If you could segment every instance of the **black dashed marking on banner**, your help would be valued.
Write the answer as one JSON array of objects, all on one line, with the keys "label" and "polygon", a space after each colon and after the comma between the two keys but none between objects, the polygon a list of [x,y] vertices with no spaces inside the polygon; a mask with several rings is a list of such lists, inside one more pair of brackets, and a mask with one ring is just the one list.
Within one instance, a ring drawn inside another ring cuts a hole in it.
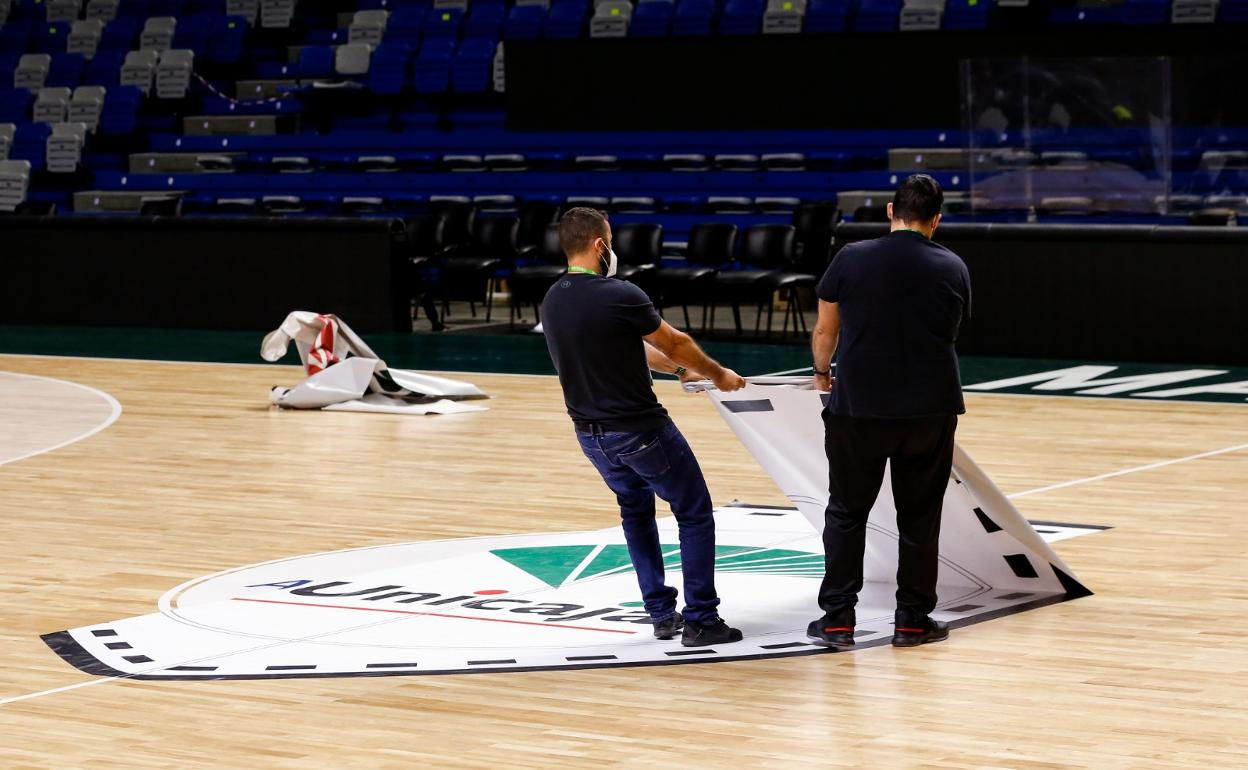
[{"label": "black dashed marking on banner", "polygon": [[318,667],[315,665],[271,665],[266,667],[265,671],[285,671],[308,670],[314,670]]},{"label": "black dashed marking on banner", "polygon": [[776,517],[788,515],[784,513],[760,512],[752,512],[747,515],[755,516]]},{"label": "black dashed marking on banner", "polygon": [[509,665],[516,664],[516,659],[500,659],[498,660],[491,660],[469,661],[468,660],[467,665]]},{"label": "black dashed marking on banner", "polygon": [[180,665],[171,667],[167,670],[174,671],[203,672],[210,672],[215,671],[219,668],[215,666],[198,666]]},{"label": "black dashed marking on banner", "polygon": [[123,659],[132,663],[142,663],[155,662],[151,658],[145,655],[133,655],[129,656],[123,656]]},{"label": "black dashed marking on banner", "polygon": [[760,645],[760,649],[766,649],[770,650],[775,649],[786,649],[798,647],[814,646],[810,643],[806,642],[786,642],[788,643],[783,643],[764,645]]},{"label": "black dashed marking on banner", "polygon": [[564,659],[570,662],[582,662],[593,661],[614,660],[619,659],[614,655],[597,655],[595,656],[569,656]]},{"label": "black dashed marking on banner", "polygon": [[1037,578],[1038,574],[1026,554],[1009,554],[1003,557],[1016,576],[1023,578]]},{"label": "black dashed marking on banner", "polygon": [[997,597],[998,600],[1009,600],[1009,601],[1027,598],[1034,596],[1034,594],[1026,592],[1014,592]]},{"label": "black dashed marking on banner", "polygon": [[717,651],[710,649],[701,649],[697,650],[687,650],[669,651],[665,653],[668,656],[676,657],[679,656],[717,654]]},{"label": "black dashed marking on banner", "polygon": [[108,637],[117,636],[118,634],[115,630],[109,629],[98,629],[91,632],[93,636],[98,637]]},{"label": "black dashed marking on banner", "polygon": [[1040,534],[1057,534],[1061,531],[1050,529],[1036,529],[1035,531]]},{"label": "black dashed marking on banner", "polygon": [[982,609],[984,605],[968,604],[964,604],[954,607],[946,609],[942,611],[953,613],[964,613],[976,610]]},{"label": "black dashed marking on banner", "polygon": [[119,642],[111,642],[104,645],[107,649],[113,650],[128,649],[132,649],[132,645],[126,642],[117,641]]},{"label": "black dashed marking on banner", "polygon": [[775,411],[774,406],[769,399],[759,399],[757,400],[748,400],[726,401],[722,402],[723,406],[731,413],[766,412],[771,412]]},{"label": "black dashed marking on banner", "polygon": [[984,512],[981,508],[976,507],[973,510],[986,532],[991,533],[997,532],[1003,529],[984,513]]},{"label": "black dashed marking on banner", "polygon": [[413,662],[414,663],[369,663],[364,667],[371,669],[396,668],[414,668],[418,666],[418,664]]}]

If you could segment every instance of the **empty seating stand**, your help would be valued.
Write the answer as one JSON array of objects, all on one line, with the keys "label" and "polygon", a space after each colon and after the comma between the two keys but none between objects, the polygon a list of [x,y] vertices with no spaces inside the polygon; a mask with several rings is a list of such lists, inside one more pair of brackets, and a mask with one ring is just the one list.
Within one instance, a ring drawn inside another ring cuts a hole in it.
[{"label": "empty seating stand", "polygon": [[590,37],[623,37],[627,35],[633,9],[632,0],[598,0],[590,24]]},{"label": "empty seating stand", "polygon": [[155,51],[131,51],[126,54],[120,73],[119,81],[121,85],[135,86],[145,95],[150,92],[155,78],[159,54]]},{"label": "empty seating stand", "polygon": [[162,52],[155,72],[156,84],[156,96],[161,99],[182,99],[186,97],[189,90],[193,66],[194,55],[192,51],[171,49]]},{"label": "empty seating stand", "polygon": [[32,169],[31,163],[25,160],[0,160],[0,211],[13,212],[26,200]]},{"label": "empty seating stand", "polygon": [[106,89],[98,86],[81,86],[74,91],[69,103],[68,116],[68,122],[84,124],[90,131],[94,131],[98,127],[106,93]]},{"label": "empty seating stand", "polygon": [[21,56],[13,75],[13,87],[21,89],[36,90],[44,87],[51,64],[51,54],[26,54]]},{"label": "empty seating stand", "polygon": [[53,173],[72,173],[77,171],[80,165],[88,128],[85,124],[64,122],[53,125],[51,134],[46,143],[46,168]]},{"label": "empty seating stand", "polygon": [[796,34],[802,31],[803,20],[806,12],[806,0],[769,0],[768,4],[763,17],[763,34]]},{"label": "empty seating stand", "polygon": [[37,94],[32,112],[32,118],[34,122],[50,124],[60,123],[66,119],[71,95],[71,90],[67,88],[43,88]]}]

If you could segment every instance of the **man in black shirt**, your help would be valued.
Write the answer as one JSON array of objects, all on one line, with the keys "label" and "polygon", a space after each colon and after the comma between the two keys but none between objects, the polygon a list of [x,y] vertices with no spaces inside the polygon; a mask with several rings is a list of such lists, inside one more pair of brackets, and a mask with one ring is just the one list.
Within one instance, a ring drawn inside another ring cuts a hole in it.
[{"label": "man in black shirt", "polygon": [[[892,232],[874,240],[849,244],[842,248],[818,284],[819,314],[812,340],[816,389],[832,392],[823,413],[830,481],[824,533],[825,575],[818,598],[825,615],[810,624],[808,635],[814,641],[839,649],[852,648],[856,604],[862,585],[866,522],[882,483],[886,462],[890,464],[899,540],[894,646],[913,646],[947,638],[947,624],[929,618],[937,603],[938,546],[943,499],[950,475],[957,416],[965,411],[954,344],[961,325],[970,316],[971,296],[968,269],[957,255],[930,240],[940,221],[943,193],[934,178],[920,174],[906,179],[887,208]],[[836,377],[831,378],[831,360],[836,353]]]},{"label": "man in black shirt", "polygon": [[[618,498],[623,530],[644,602],[657,638],[668,639],[681,632],[684,646],[701,646],[741,641],[741,631],[729,627],[718,615],[719,600],[714,585],[715,528],[711,499],[696,457],[653,393],[650,369],[689,378],[710,379],[720,390],[731,391],[744,387],[744,379],[710,359],[689,336],[664,323],[645,293],[632,284],[614,278],[616,259],[610,248],[611,232],[605,214],[589,208],[572,208],[561,219],[558,234],[570,268],[546,293],[542,313],[545,337],[582,450]],[[676,610],[677,590],[665,585],[663,560],[655,518],[655,494],[669,502],[678,526],[685,595],[684,615]]]}]

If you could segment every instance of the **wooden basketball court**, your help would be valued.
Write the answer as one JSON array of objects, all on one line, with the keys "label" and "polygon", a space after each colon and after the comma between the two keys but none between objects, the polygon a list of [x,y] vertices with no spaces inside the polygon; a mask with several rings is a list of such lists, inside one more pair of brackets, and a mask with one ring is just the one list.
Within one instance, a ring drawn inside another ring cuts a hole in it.
[{"label": "wooden basketball court", "polygon": [[[237,566],[302,554],[414,540],[602,528],[616,522],[614,501],[576,447],[553,377],[468,375],[496,397],[488,412],[425,418],[275,410],[266,404],[269,386],[301,380],[298,368],[2,356],[0,374],[0,500],[0,767],[123,770],[179,768],[657,767],[1200,768],[1248,767],[1248,661],[1243,642],[1248,580],[1243,548],[1248,541],[1248,406],[971,394],[958,439],[1030,519],[1109,526],[1109,530],[1054,546],[1096,595],[956,630],[948,642],[907,651],[881,647],[840,654],[697,665],[411,677],[157,682],[90,676],[65,663],[39,638],[44,633],[151,612],[161,594],[184,581]],[[658,391],[700,457],[716,503],[788,504],[704,399],[663,381]],[[88,438],[39,454],[107,424],[116,411],[107,396],[38,377],[76,383],[115,398],[121,416]]]}]

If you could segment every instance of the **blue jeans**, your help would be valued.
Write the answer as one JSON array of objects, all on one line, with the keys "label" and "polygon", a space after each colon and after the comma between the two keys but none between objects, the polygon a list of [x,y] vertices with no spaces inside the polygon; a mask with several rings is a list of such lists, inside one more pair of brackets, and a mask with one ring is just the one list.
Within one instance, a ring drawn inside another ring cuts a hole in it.
[{"label": "blue jeans", "polygon": [[640,432],[576,432],[583,451],[617,497],[621,513],[622,527],[647,612],[656,623],[672,615],[676,609],[677,590],[665,585],[663,557],[655,517],[655,494],[668,502],[677,521],[685,597],[684,615],[688,620],[701,623],[714,622],[719,603],[714,584],[715,528],[711,499],[701,470],[689,445],[673,422],[664,427]]}]

